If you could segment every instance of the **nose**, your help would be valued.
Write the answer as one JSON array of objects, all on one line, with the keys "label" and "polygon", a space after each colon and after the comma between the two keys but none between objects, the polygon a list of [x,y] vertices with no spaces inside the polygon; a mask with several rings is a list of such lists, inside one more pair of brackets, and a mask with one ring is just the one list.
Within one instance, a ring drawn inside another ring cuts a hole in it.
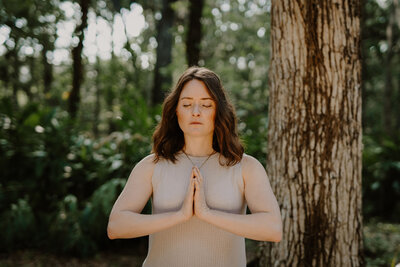
[{"label": "nose", "polygon": [[200,105],[197,104],[193,105],[192,114],[192,116],[199,116],[200,114],[199,106]]}]

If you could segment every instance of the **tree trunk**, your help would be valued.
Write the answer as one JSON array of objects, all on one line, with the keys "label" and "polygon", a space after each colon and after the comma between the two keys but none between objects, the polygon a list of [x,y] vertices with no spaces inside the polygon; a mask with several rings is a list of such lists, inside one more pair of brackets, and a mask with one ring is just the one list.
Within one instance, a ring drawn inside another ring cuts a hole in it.
[{"label": "tree trunk", "polygon": [[[14,109],[17,110],[19,109],[18,95],[18,91],[21,85],[19,75],[20,71],[21,63],[19,60],[17,46],[16,44],[14,48],[10,51],[10,57],[12,60],[12,62],[10,62],[11,67],[10,76],[10,80],[12,88],[12,101]],[[18,44],[19,39],[16,39],[14,43]]]},{"label": "tree trunk", "polygon": [[157,57],[156,64],[154,72],[154,84],[152,94],[152,104],[156,104],[160,103],[164,100],[165,92],[167,92],[172,83],[171,70],[168,68],[172,60],[172,45],[173,41],[172,28],[175,17],[175,13],[171,6],[176,0],[163,0],[162,19],[158,22],[157,29]]},{"label": "tree trunk", "polygon": [[273,0],[271,12],[271,47],[272,55],[269,75],[270,87],[268,144],[268,172],[275,193],[281,208],[283,220],[283,239],[279,244],[261,243],[260,266],[362,266],[361,165],[362,138],[361,127],[361,73],[360,50],[360,0],[338,1]]},{"label": "tree trunk", "polygon": [[101,102],[100,104],[101,99],[101,95],[102,87],[100,76],[102,74],[101,65],[101,61],[98,55],[96,56],[95,71],[96,69],[95,87],[95,98],[96,96],[93,118],[93,126],[92,130],[95,138],[99,138],[99,130],[98,126],[100,122]]},{"label": "tree trunk", "polygon": [[187,61],[189,66],[197,65],[200,58],[200,45],[202,37],[201,20],[203,7],[204,5],[204,0],[194,0],[190,2],[190,6],[189,25],[186,44],[186,49]]},{"label": "tree trunk", "polygon": [[394,32],[396,24],[396,0],[394,0],[389,7],[389,19],[388,24],[386,28],[386,35],[387,47],[385,59],[385,84],[384,88],[383,111],[383,124],[384,133],[388,136],[393,138],[395,134],[394,135],[393,122],[394,116],[392,106],[392,99],[394,94],[393,90],[392,59],[394,55],[393,47],[394,45]]},{"label": "tree trunk", "polygon": [[42,52],[42,59],[44,68],[43,73],[43,79],[44,91],[43,91],[46,102],[51,103],[50,98],[50,93],[53,80],[53,68],[52,64],[48,62],[47,57],[47,52],[52,51],[54,47],[54,45],[50,43],[49,38],[49,36],[45,36],[43,41],[42,42],[43,49]]},{"label": "tree trunk", "polygon": [[[393,1],[394,11],[394,16],[398,31],[399,29],[400,31],[400,2],[398,1]],[[397,75],[396,81],[397,99],[393,100],[396,101],[393,103],[400,103],[400,75]],[[399,132],[400,128],[400,116],[399,109],[397,109],[397,111],[394,115],[396,119],[395,124],[395,131]],[[398,43],[399,41],[399,36],[397,33],[397,37],[394,41],[394,43]]]},{"label": "tree trunk", "polygon": [[71,118],[76,118],[77,113],[80,100],[80,88],[83,81],[83,72],[82,55],[84,36],[84,31],[87,26],[87,18],[90,0],[80,0],[80,6],[82,15],[81,16],[81,23],[77,26],[75,30],[75,34],[79,40],[77,46],[72,49],[73,67],[73,77],[72,88],[69,97],[68,109],[70,114]]},{"label": "tree trunk", "polygon": [[360,25],[361,47],[361,69],[362,67],[361,76],[361,90],[362,112],[361,110],[362,116],[362,131],[365,132],[366,126],[367,125],[363,122],[366,122],[367,118],[365,109],[368,105],[367,101],[369,100],[369,96],[367,95],[367,91],[366,87],[365,82],[368,79],[367,68],[366,60],[365,59],[368,53],[368,49],[365,41],[367,40],[368,36],[366,32],[367,27],[366,20],[367,13],[366,10],[366,4],[368,0],[361,0],[361,16]]}]

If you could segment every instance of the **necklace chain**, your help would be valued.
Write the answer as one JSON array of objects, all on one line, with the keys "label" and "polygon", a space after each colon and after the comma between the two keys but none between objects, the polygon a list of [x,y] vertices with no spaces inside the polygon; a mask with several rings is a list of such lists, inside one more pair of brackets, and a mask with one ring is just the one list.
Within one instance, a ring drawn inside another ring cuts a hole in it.
[{"label": "necklace chain", "polygon": [[[198,167],[199,171],[200,169],[207,161],[212,155],[216,153],[216,151],[215,151],[209,155],[206,160],[202,163],[200,167]],[[190,161],[194,167],[195,166],[196,166],[194,163],[186,153],[183,149],[182,151]]]}]

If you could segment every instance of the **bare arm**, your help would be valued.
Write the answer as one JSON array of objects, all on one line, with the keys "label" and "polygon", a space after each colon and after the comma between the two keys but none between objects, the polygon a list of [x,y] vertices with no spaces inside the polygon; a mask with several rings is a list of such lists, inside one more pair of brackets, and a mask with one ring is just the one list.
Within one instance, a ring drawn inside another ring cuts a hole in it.
[{"label": "bare arm", "polygon": [[282,234],[282,225],[279,207],[270,185],[265,169],[256,159],[250,156],[244,155],[242,162],[242,173],[245,184],[245,197],[250,210],[252,214],[245,215],[241,214],[234,214],[210,209],[205,205],[204,191],[202,188],[201,174],[197,174],[200,179],[196,179],[195,204],[195,214],[201,219],[220,228],[240,236],[256,240],[280,242]]},{"label": "bare arm", "polygon": [[187,196],[181,210],[174,212],[147,215],[141,213],[152,193],[152,185],[151,180],[154,168],[153,155],[149,155],[137,164],[133,169],[123,190],[114,205],[110,214],[107,230],[108,237],[111,239],[122,238],[133,238],[148,235],[166,229],[189,219],[193,214],[193,204],[194,182],[192,181],[189,186]]}]

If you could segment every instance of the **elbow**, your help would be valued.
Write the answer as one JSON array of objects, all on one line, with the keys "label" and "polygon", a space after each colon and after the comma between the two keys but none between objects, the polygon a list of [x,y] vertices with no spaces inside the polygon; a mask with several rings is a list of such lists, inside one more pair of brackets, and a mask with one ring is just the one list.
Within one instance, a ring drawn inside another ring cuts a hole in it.
[{"label": "elbow", "polygon": [[274,223],[267,228],[269,229],[265,229],[265,233],[263,239],[262,237],[262,241],[274,242],[277,243],[281,241],[282,239],[283,234],[282,227],[282,222],[280,217],[276,219],[275,223]]},{"label": "elbow", "polygon": [[110,240],[112,240],[116,239],[116,236],[114,232],[108,227],[107,230],[107,235]]},{"label": "elbow", "polygon": [[278,243],[282,240],[282,231],[277,229],[275,230],[268,229],[268,232],[264,234],[264,235],[260,240],[260,241],[264,241]]},{"label": "elbow", "polygon": [[107,235],[110,240],[113,240],[118,238],[117,233],[115,229],[115,227],[113,222],[109,221],[108,223],[107,230]]},{"label": "elbow", "polygon": [[273,236],[272,240],[270,241],[277,243],[281,241],[282,239],[283,234],[282,227],[282,222],[280,217],[279,217],[276,224],[276,228],[273,230],[275,230]]},{"label": "elbow", "polygon": [[282,239],[282,231],[280,228],[278,231],[277,229],[271,237],[271,241],[270,239],[271,242],[279,243]]}]

